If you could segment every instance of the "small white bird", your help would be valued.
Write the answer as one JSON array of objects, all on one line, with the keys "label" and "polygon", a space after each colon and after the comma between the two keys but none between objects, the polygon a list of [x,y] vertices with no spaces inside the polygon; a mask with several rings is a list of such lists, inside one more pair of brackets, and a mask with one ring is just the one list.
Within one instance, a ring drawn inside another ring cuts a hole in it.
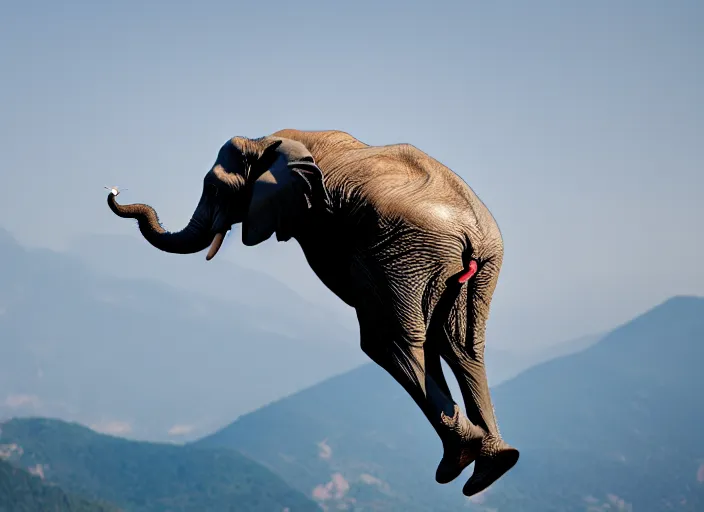
[{"label": "small white bird", "polygon": [[[115,196],[119,195],[120,191],[120,190],[117,186],[107,187],[109,186],[104,186],[105,189],[110,190],[111,194]],[[122,190],[128,190],[126,188]]]}]

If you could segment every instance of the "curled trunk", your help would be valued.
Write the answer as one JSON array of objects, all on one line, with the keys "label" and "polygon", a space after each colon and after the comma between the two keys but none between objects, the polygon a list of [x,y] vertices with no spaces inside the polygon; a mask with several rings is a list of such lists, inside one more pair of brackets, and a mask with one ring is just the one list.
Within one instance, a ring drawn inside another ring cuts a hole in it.
[{"label": "curled trunk", "polygon": [[195,213],[186,227],[178,232],[168,232],[161,226],[156,212],[151,206],[144,204],[119,205],[116,201],[116,194],[111,192],[108,196],[107,202],[111,210],[118,216],[124,218],[129,218],[137,220],[139,229],[146,240],[153,246],[160,250],[171,253],[186,254],[196,253],[208,247],[212,239],[209,227],[203,222],[199,220]]}]

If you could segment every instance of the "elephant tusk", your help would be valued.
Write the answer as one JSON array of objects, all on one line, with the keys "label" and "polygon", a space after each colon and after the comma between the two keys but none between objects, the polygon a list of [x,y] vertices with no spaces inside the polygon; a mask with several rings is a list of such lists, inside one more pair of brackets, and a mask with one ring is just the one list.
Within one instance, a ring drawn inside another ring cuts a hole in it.
[{"label": "elephant tusk", "polygon": [[211,244],[210,248],[206,257],[206,260],[209,261],[216,255],[220,248],[223,242],[225,234],[223,233],[217,233],[214,238]]}]

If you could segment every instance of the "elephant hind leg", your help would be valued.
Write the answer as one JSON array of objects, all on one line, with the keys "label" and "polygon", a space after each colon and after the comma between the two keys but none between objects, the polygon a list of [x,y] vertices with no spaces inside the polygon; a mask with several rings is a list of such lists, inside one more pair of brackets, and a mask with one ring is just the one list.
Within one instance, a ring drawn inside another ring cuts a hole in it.
[{"label": "elephant hind leg", "polygon": [[477,457],[473,474],[463,488],[463,493],[467,496],[471,496],[484,490],[513,467],[518,462],[519,452],[503,440],[499,431],[491,398],[484,361],[485,332],[491,298],[498,275],[498,269],[489,263],[483,266],[476,276],[474,281],[461,288],[443,331],[445,336],[442,344],[443,350],[442,354],[456,377],[464,399],[467,416],[472,423],[480,427],[487,433],[482,440],[481,448]]},{"label": "elephant hind leg", "polygon": [[[447,291],[446,285],[437,286],[438,282],[410,282],[405,275],[400,280],[394,267],[403,267],[404,260],[390,257],[382,264],[368,258],[351,267],[358,287],[357,296],[366,298],[364,303],[357,302],[355,307],[360,328],[362,350],[397,381],[413,399],[437,433],[443,445],[444,454],[436,473],[436,479],[440,484],[451,481],[479,456],[486,433],[480,426],[472,423],[453,400],[443,374],[438,354],[442,356],[444,349],[439,342],[442,336],[430,332],[443,331],[460,288]],[[412,252],[402,253],[401,258],[410,258],[409,265],[423,256]],[[424,292],[441,293],[437,303]],[[426,269],[429,277],[438,270],[431,265]],[[466,321],[466,308],[460,317]],[[446,350],[446,354],[453,354],[452,350]]]},{"label": "elephant hind leg", "polygon": [[[473,463],[479,455],[485,431],[472,423],[459,407],[455,404],[454,415],[443,417],[443,421],[457,434],[443,438],[443,456],[436,470],[436,481],[441,484],[446,484],[456,479],[466,467]],[[450,336],[446,333],[448,321],[459,322],[463,327],[466,314],[466,310],[456,311],[456,297],[462,290],[455,287],[448,287],[444,291],[433,311],[428,329],[426,347],[426,358],[429,373],[437,382],[441,380],[445,387],[447,395],[452,396],[442,371],[441,358],[449,354],[449,344]]]},{"label": "elephant hind leg", "polygon": [[438,354],[432,351],[426,353],[424,346],[424,335],[412,334],[412,330],[404,327],[397,319],[386,318],[372,308],[357,309],[357,315],[359,320],[362,349],[373,361],[389,373],[406,391],[413,399],[437,433],[444,445],[450,443],[452,439],[462,435],[457,426],[466,427],[465,423],[456,423],[459,407],[452,399],[442,372]]}]

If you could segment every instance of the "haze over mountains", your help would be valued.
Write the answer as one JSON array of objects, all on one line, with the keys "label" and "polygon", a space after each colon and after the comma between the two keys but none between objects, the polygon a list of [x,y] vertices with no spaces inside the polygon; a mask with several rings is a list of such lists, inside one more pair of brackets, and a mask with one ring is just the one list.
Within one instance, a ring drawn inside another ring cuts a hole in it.
[{"label": "haze over mountains", "polygon": [[[228,247],[238,256],[252,252],[252,248],[242,246],[236,234],[230,234],[223,246],[223,254],[206,264],[203,252],[192,255],[173,255],[156,250],[137,232],[133,235],[87,235],[73,239],[68,245],[67,254],[77,257],[88,267],[103,274],[130,279],[156,279],[173,287],[241,305],[251,314],[257,312],[256,320],[263,327],[294,337],[303,337],[329,346],[342,343],[356,345],[357,328],[355,314],[320,283],[315,293],[303,296],[301,292],[309,287],[293,290],[269,274],[244,266],[227,258]],[[296,250],[295,244],[279,244],[273,252],[269,246],[269,253],[284,251],[297,261],[289,267],[298,274],[312,273]]]},{"label": "haze over mountains", "polygon": [[[113,433],[151,439],[187,438],[209,431],[258,406],[364,362],[364,357],[357,347],[328,336],[330,330],[337,331],[333,321],[307,326],[295,313],[304,302],[284,288],[269,293],[273,300],[267,304],[230,301],[176,288],[152,278],[116,278],[90,270],[77,258],[45,250],[25,250],[0,230],[0,412],[3,416],[35,414],[79,421]],[[258,285],[250,284],[253,294],[266,288],[266,280],[258,279]],[[289,328],[293,335],[280,333]]]},{"label": "haze over mountains", "polygon": [[[152,249],[141,237],[96,237],[66,253],[20,247],[8,233],[0,230],[0,409],[0,416],[39,415],[81,422],[102,431],[141,439],[182,441],[197,438],[266,403],[368,362],[358,345],[358,335],[346,322],[320,305],[309,302],[274,279],[223,259],[195,265],[192,257],[174,257]],[[595,341],[599,336],[588,337],[545,349],[516,352],[488,347],[487,356],[491,384],[499,383],[535,363]]]}]

